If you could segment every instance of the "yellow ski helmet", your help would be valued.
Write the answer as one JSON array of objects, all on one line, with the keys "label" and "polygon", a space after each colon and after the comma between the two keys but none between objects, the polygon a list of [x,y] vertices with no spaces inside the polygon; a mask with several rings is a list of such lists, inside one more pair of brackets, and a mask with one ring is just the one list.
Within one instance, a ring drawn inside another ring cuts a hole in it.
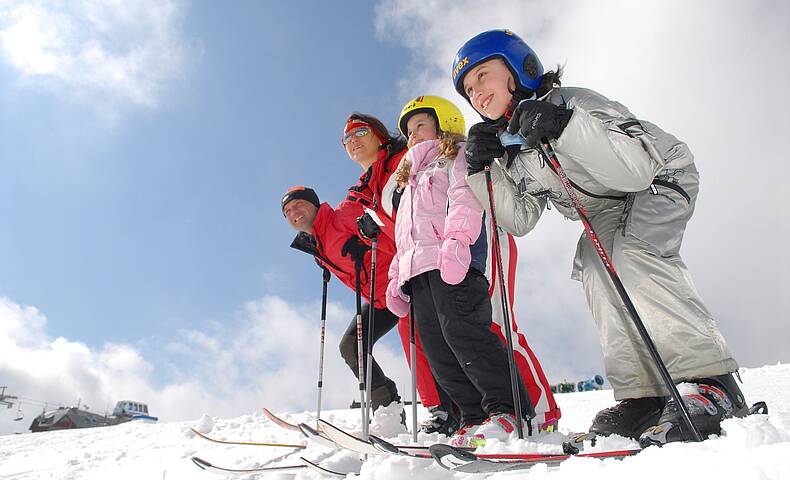
[{"label": "yellow ski helmet", "polygon": [[465,125],[463,116],[460,110],[451,102],[443,98],[436,96],[426,96],[417,97],[408,102],[403,108],[399,116],[398,125],[400,131],[404,136],[408,137],[407,126],[407,122],[412,115],[419,113],[429,113],[435,118],[440,131],[465,135]]}]

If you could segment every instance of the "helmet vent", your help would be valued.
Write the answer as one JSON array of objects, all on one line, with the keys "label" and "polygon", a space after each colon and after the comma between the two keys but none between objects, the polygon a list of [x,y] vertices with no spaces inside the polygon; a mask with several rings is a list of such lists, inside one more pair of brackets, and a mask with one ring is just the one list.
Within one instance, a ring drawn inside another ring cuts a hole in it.
[{"label": "helmet vent", "polygon": [[536,57],[532,52],[525,57],[523,65],[523,71],[527,74],[530,79],[536,79],[539,75],[539,65]]}]

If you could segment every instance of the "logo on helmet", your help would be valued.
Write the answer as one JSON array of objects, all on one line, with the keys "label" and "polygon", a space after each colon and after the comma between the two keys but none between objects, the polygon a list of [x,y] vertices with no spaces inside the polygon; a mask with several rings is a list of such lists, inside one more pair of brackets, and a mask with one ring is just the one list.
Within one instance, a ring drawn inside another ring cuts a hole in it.
[{"label": "logo on helmet", "polygon": [[403,110],[405,111],[408,110],[415,108],[419,104],[423,103],[424,101],[424,96],[419,96],[406,105]]},{"label": "logo on helmet", "polygon": [[453,72],[453,79],[455,79],[459,73],[464,67],[468,65],[469,61],[468,55],[461,60],[460,60],[456,66]]}]

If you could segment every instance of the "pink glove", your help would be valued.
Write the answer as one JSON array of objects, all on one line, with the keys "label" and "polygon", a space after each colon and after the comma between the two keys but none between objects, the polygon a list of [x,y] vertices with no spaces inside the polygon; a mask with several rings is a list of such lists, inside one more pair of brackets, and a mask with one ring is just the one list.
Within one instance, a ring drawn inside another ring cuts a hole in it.
[{"label": "pink glove", "polygon": [[450,285],[456,285],[462,282],[468,271],[471,261],[471,254],[469,245],[453,238],[447,238],[444,242],[439,252],[438,266],[440,270],[441,277],[444,282]]},{"label": "pink glove", "polygon": [[386,301],[388,309],[399,318],[403,318],[409,314],[409,303],[406,299],[399,286],[397,278],[393,278],[388,285],[386,293]]}]

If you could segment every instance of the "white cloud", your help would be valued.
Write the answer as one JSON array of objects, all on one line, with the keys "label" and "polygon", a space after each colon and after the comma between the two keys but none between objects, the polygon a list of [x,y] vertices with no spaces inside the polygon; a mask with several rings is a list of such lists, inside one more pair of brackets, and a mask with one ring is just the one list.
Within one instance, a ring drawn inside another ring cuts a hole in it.
[{"label": "white cloud", "polygon": [[149,108],[157,107],[172,81],[177,78],[185,67],[189,48],[180,30],[183,12],[180,0],[149,0],[130,2],[115,0],[78,0],[67,2],[39,0],[0,3],[0,57],[19,74],[23,83],[46,87],[59,96],[87,102],[97,109],[107,111],[109,103],[116,107],[131,105]]},{"label": "white cloud", "polygon": [[[164,354],[154,363],[133,346],[120,344],[106,344],[95,350],[82,343],[64,338],[51,339],[46,334],[46,318],[34,308],[21,306],[8,299],[0,298],[0,384],[9,387],[5,394],[20,396],[25,420],[14,423],[15,409],[0,409],[0,434],[25,431],[42,407],[31,400],[48,401],[50,407],[56,404],[75,404],[79,400],[101,414],[118,400],[135,399],[148,403],[152,413],[167,421],[198,418],[203,414],[228,417],[258,411],[264,406],[277,410],[299,411],[315,409],[320,325],[318,304],[294,306],[277,297],[266,297],[246,304],[237,317],[207,329],[183,332],[182,338],[162,348]],[[323,408],[343,408],[356,398],[356,380],[340,357],[337,347],[340,334],[344,331],[353,314],[333,302],[328,307],[328,330],[326,339]],[[378,344],[375,349],[377,359],[400,386],[408,385],[408,372],[402,352],[391,352],[386,345]],[[154,380],[155,376],[168,378],[163,382]]]},{"label": "white cloud", "polygon": [[[785,338],[790,337],[786,272],[790,270],[785,244],[790,232],[783,201],[790,195],[786,180],[790,174],[786,141],[790,97],[785,92],[790,79],[790,59],[784,50],[790,43],[790,3],[778,0],[724,4],[714,1],[550,1],[496,0],[489,2],[466,0],[431,1],[411,0],[383,0],[377,8],[376,27],[379,36],[404,45],[413,52],[400,81],[402,101],[420,94],[439,94],[461,105],[469,126],[480,119],[454,90],[448,72],[457,49],[473,35],[492,28],[508,28],[521,35],[537,52],[545,66],[566,65],[564,84],[589,87],[625,104],[637,115],[655,123],[690,144],[703,178],[697,211],[688,228],[682,252],[700,290],[713,311],[737,359],[747,367],[789,360]],[[590,363],[600,365],[598,346],[580,285],[569,279],[571,263],[581,224],[543,217],[537,229],[519,241],[521,257],[516,315],[528,322],[527,336],[552,380],[586,372]]]}]

